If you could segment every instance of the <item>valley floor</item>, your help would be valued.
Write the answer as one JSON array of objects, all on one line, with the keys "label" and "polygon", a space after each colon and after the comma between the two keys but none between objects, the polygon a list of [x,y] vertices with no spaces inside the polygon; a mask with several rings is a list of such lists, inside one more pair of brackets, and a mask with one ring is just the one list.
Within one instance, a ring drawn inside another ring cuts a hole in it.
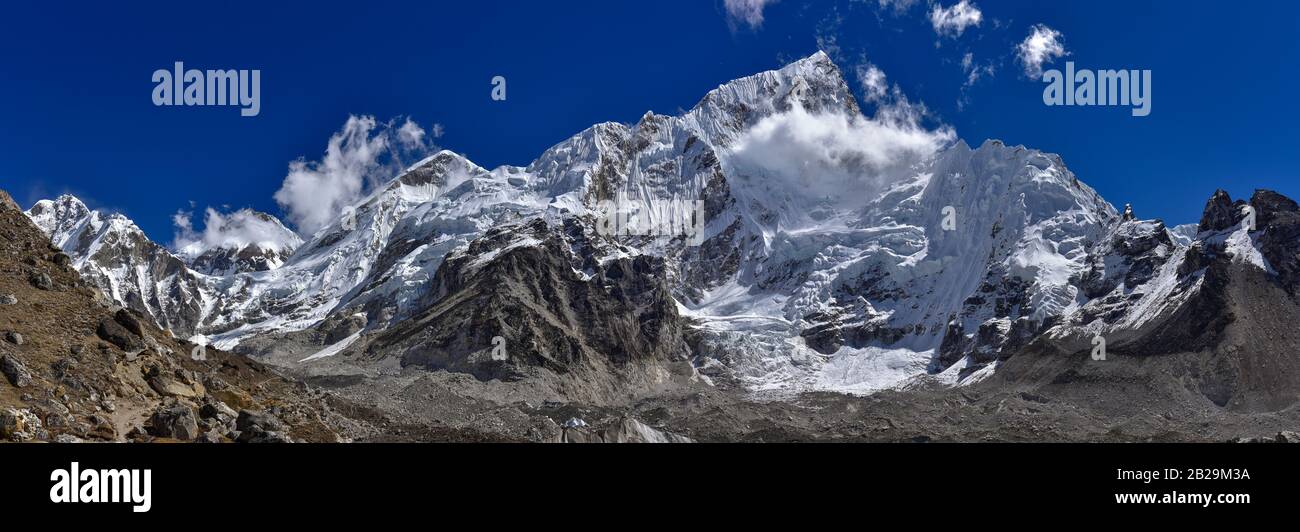
[{"label": "valley floor", "polygon": [[[923,384],[907,390],[888,390],[864,396],[818,391],[774,400],[724,385],[689,384],[622,404],[588,405],[541,399],[513,383],[482,382],[463,374],[422,371],[376,377],[306,377],[307,381],[382,412],[413,427],[430,425],[450,431],[480,434],[489,440],[548,442],[617,439],[620,425],[630,418],[665,434],[682,436],[697,442],[1218,442],[1276,437],[1300,427],[1300,411],[1295,407],[1268,413],[1233,412],[1217,406],[1193,391],[1159,386],[1154,380],[1114,376],[1131,374],[1111,367],[1105,374],[1077,370],[1078,379],[1019,386],[996,377],[965,388]],[[381,441],[417,441],[437,433],[380,436]]]}]

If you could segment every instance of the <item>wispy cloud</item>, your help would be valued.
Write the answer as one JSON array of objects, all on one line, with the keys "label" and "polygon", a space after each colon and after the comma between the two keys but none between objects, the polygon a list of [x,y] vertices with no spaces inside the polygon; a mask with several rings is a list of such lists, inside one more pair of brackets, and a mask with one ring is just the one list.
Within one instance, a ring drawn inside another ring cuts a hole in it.
[{"label": "wispy cloud", "polygon": [[871,102],[880,102],[886,99],[889,93],[889,89],[885,73],[875,65],[864,60],[855,67],[855,73],[863,92],[865,100]]},{"label": "wispy cloud", "polygon": [[1062,33],[1043,24],[1037,24],[1031,28],[1030,34],[1016,47],[1017,59],[1023,66],[1025,75],[1032,78],[1037,78],[1042,75],[1043,65],[1049,63],[1056,58],[1069,55],[1064,46]]},{"label": "wispy cloud", "polygon": [[441,126],[434,126],[435,136],[408,119],[398,126],[394,121],[380,124],[373,116],[350,116],[340,131],[331,136],[324,155],[319,161],[296,160],[290,163],[288,173],[274,197],[301,234],[310,235],[335,220],[344,207],[358,201],[369,188],[394,176],[403,168],[405,163],[422,157],[436,149],[431,140],[441,133]]},{"label": "wispy cloud", "polygon": [[747,24],[751,29],[757,29],[762,26],[764,19],[764,10],[767,5],[775,3],[779,0],[724,0],[724,4],[728,17],[728,21],[734,30],[739,23]]},{"label": "wispy cloud", "polygon": [[970,101],[968,90],[982,79],[988,78],[992,78],[996,73],[997,68],[993,62],[984,63],[982,64],[976,60],[973,53],[968,52],[962,56],[961,64],[962,70],[966,77],[962,84],[957,102],[957,109],[961,112]]},{"label": "wispy cloud", "polygon": [[996,72],[996,66],[992,63],[981,64],[975,61],[973,53],[968,52],[963,57],[961,63],[963,73],[967,75],[962,87],[969,87],[973,85],[981,79],[992,77]]},{"label": "wispy cloud", "polygon": [[843,52],[838,39],[844,20],[836,6],[832,6],[830,10],[817,26],[815,37],[819,49],[827,53],[833,61],[840,62],[843,57]]},{"label": "wispy cloud", "polygon": [[903,14],[915,5],[919,3],[919,0],[877,0],[878,5],[881,10],[886,10],[891,11],[895,14]]},{"label": "wispy cloud", "polygon": [[969,27],[980,25],[983,17],[982,12],[972,3],[967,0],[962,0],[956,4],[946,8],[936,2],[930,13],[930,20],[935,32],[942,36],[958,37]]},{"label": "wispy cloud", "polygon": [[930,116],[930,110],[922,103],[913,103],[896,83],[891,85],[884,71],[867,59],[864,53],[859,59],[853,70],[862,90],[864,102],[875,107],[874,119],[898,127],[913,129],[921,128],[921,122]]}]

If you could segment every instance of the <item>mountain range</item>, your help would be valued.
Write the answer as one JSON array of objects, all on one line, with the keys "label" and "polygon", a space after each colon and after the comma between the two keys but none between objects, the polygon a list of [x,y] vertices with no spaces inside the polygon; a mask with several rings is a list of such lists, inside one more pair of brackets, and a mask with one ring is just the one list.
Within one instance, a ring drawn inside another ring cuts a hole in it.
[{"label": "mountain range", "polygon": [[[904,103],[866,116],[834,62],[821,52],[782,68],[725,83],[677,117],[648,112],[635,124],[599,123],[552,147],[527,166],[486,169],[451,151],[435,152],[381,185],[315,234],[299,236],[271,215],[247,210],[225,219],[226,231],[170,249],[152,241],[127,217],[93,211],[72,195],[40,201],[24,212],[87,284],[180,342],[236,353],[407,423],[431,423],[480,434],[538,441],[639,441],[837,439],[927,440],[934,439],[1223,439],[1294,429],[1300,390],[1300,297],[1300,208],[1290,199],[1265,189],[1242,201],[1214,191],[1198,224],[1172,226],[1111,205],[1053,154],[990,139],[973,148],[942,128],[924,128]],[[602,201],[651,217],[667,201],[700,202],[705,220],[699,237],[613,234],[600,230]]]}]

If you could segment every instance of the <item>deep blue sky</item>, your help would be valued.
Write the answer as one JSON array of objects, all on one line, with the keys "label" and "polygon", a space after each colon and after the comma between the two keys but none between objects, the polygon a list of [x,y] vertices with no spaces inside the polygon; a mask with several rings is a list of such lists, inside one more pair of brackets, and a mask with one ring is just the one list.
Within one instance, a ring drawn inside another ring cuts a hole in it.
[{"label": "deep blue sky", "polygon": [[[0,185],[25,204],[63,192],[74,192],[95,207],[119,210],[134,218],[156,241],[171,242],[171,214],[191,203],[280,212],[272,198],[294,158],[320,159],[327,140],[352,113],[386,119],[401,116],[446,128],[439,145],[465,154],[483,166],[526,164],[547,147],[598,121],[634,121],[648,109],[670,114],[691,106],[721,82],[771,68],[818,50],[818,36],[835,38],[841,67],[858,90],[852,71],[863,55],[973,146],[988,137],[1060,153],[1073,171],[1118,206],[1131,201],[1140,217],[1162,217],[1172,224],[1196,220],[1207,197],[1218,186],[1238,197],[1263,186],[1300,198],[1300,96],[1300,9],[1295,2],[1006,2],[975,0],[985,19],[956,38],[936,36],[922,0],[901,16],[877,8],[877,0],[782,0],[767,7],[761,28],[728,22],[722,0],[546,2],[366,2],[134,3],[126,7],[94,3],[25,2],[6,6],[0,21],[0,147]],[[1126,109],[1046,107],[1040,82],[1025,79],[1012,50],[1037,22],[1061,31],[1071,59],[1082,67],[1153,69],[1153,112],[1146,118],[1132,118]],[[196,68],[262,69],[261,116],[243,119],[233,108],[154,107],[150,73],[179,59]],[[997,73],[968,89],[963,107],[961,56],[969,51],[979,63],[994,62]],[[509,99],[492,102],[490,78],[506,75]]]}]

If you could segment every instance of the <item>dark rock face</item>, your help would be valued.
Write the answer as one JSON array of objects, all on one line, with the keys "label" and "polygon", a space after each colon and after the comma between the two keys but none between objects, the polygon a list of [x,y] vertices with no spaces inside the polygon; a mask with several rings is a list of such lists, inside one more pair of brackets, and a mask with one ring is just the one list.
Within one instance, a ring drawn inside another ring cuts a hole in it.
[{"label": "dark rock face", "polygon": [[806,316],[805,320],[809,322],[809,326],[799,332],[809,347],[823,354],[830,354],[839,350],[845,343],[843,325],[840,313],[818,312]]},{"label": "dark rock face", "polygon": [[1207,202],[1198,228],[1199,232],[1212,231],[1222,231],[1240,222],[1242,218],[1240,207],[1243,203],[1239,201],[1234,203],[1227,192],[1222,190],[1217,190]]},{"label": "dark rock face", "polygon": [[[1023,336],[1037,334],[1044,325],[1031,317],[1036,310],[1027,296],[1029,283],[1018,277],[1008,274],[1002,266],[996,265],[989,269],[977,292],[963,302],[962,316],[952,316],[945,330],[944,337],[934,361],[933,369],[940,370],[960,361],[963,357],[970,356],[974,362],[984,363],[996,360],[1008,349],[1020,345],[1024,342]],[[982,321],[972,332],[963,322],[962,317],[976,315],[991,306],[993,318]]]},{"label": "dark rock face", "polygon": [[[620,388],[645,388],[667,378],[668,366],[685,365],[687,349],[680,319],[668,288],[663,260],[646,255],[603,259],[595,252],[607,247],[572,225],[562,232],[538,219],[526,225],[490,231],[470,244],[466,252],[450,255],[436,274],[425,312],[382,333],[369,347],[369,357],[400,356],[402,365],[469,373],[480,379],[517,380],[529,375],[559,377],[586,389],[577,394],[597,397],[620,393]],[[585,250],[588,254],[574,254],[572,250]]]},{"label": "dark rock face", "polygon": [[1283,222],[1300,212],[1300,206],[1293,200],[1274,191],[1263,189],[1259,189],[1254,192],[1249,202],[1256,212],[1257,216],[1257,226],[1263,228],[1271,226],[1276,222]]},{"label": "dark rock face", "polygon": [[1277,273],[1279,281],[1292,297],[1300,293],[1300,208],[1295,201],[1270,190],[1257,190],[1249,201],[1256,211],[1257,243],[1263,256]]},{"label": "dark rock face", "polygon": [[[120,264],[135,265],[147,271],[152,279],[175,279],[165,289],[164,293],[147,296],[128,288],[121,303],[141,315],[159,316],[157,326],[162,329],[171,331],[179,337],[187,337],[193,334],[198,326],[201,314],[202,303],[194,294],[200,293],[200,281],[186,265],[163,247],[149,240],[141,233],[132,233],[105,243],[90,259],[99,264]],[[94,269],[85,269],[82,273],[86,280],[105,291],[111,290],[112,281]],[[129,282],[152,283],[148,278],[133,278]],[[161,300],[173,302],[165,311],[161,304]]]},{"label": "dark rock face", "polygon": [[1118,225],[1101,243],[1089,252],[1088,269],[1084,271],[1073,281],[1083,294],[1092,300],[1074,319],[1083,324],[1099,319],[1108,324],[1115,323],[1126,315],[1134,301],[1131,291],[1151,280],[1168,261],[1177,258],[1178,250],[1162,221],[1127,220]]}]

